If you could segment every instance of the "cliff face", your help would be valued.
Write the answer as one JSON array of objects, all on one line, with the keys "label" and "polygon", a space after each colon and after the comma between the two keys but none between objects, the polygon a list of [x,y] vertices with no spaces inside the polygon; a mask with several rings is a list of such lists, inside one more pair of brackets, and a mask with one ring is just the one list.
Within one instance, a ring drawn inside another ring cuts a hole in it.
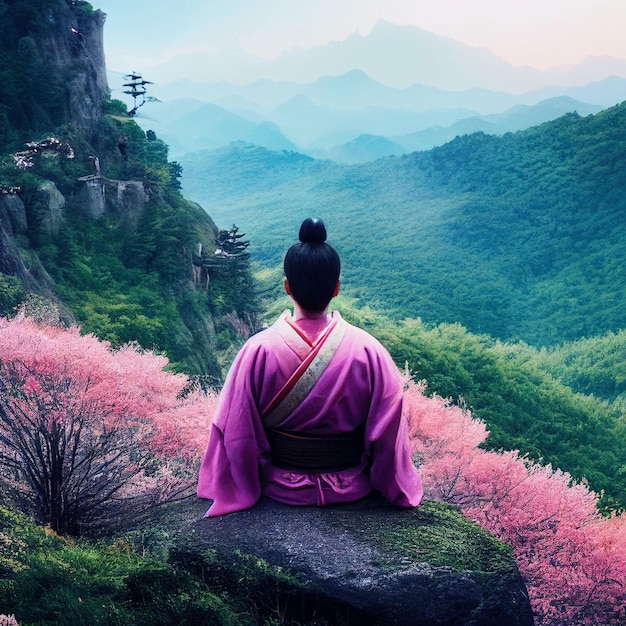
[{"label": "cliff face", "polygon": [[[108,94],[103,43],[104,14],[81,0],[40,0],[36,3],[28,0],[0,1],[0,49],[5,80],[0,90],[5,107],[4,132],[0,132],[0,155],[3,151],[2,137],[28,139],[31,144],[41,133],[52,134],[57,126],[62,124],[73,138],[90,139],[102,117]],[[43,296],[61,308],[66,321],[73,321],[73,317],[56,296],[53,282],[36,254],[20,245],[33,229],[32,214],[26,205],[30,202],[40,207],[41,228],[49,234],[59,234],[64,223],[66,199],[53,181],[41,180],[36,193],[24,202],[22,186],[0,185],[0,273],[18,278],[26,293],[33,293]],[[35,158],[45,153],[40,147],[24,149],[16,153]],[[36,169],[28,158],[22,165],[24,169]]]},{"label": "cliff face", "polygon": [[[191,374],[204,374],[217,381],[222,378],[215,351],[215,315],[232,314],[233,288],[217,275],[201,284],[194,283],[194,252],[199,246],[211,252],[216,249],[217,226],[201,208],[186,201],[180,193],[180,167],[168,161],[168,147],[154,135],[141,130],[121,102],[109,100],[103,41],[106,15],[82,0],[0,0],[0,176],[0,315],[9,315],[32,294],[52,303],[64,322],[78,325],[115,345],[134,340],[148,348],[165,352],[176,366]],[[236,338],[228,327],[222,337]]]},{"label": "cliff face", "polygon": [[83,130],[92,130],[102,115],[104,103],[108,97],[108,87],[103,42],[103,31],[106,15],[98,10],[93,11],[87,2],[66,0],[51,4],[46,11],[46,19],[50,28],[39,37],[33,38],[33,47],[39,62],[50,68],[51,72],[65,78],[65,87],[67,94],[67,107],[68,121]]},{"label": "cliff face", "polygon": [[[56,312],[60,317],[60,321],[71,323],[75,321],[71,312],[56,295],[54,283],[41,263],[37,255],[28,250],[23,249],[17,242],[26,238],[29,228],[29,224],[25,204],[17,194],[0,193],[0,275],[16,278],[22,286],[24,294],[35,294],[55,305]],[[40,190],[40,197],[47,207],[46,219],[51,229],[58,229],[65,200],[53,183],[42,183]],[[10,306],[18,303],[10,301],[2,304]]]},{"label": "cliff face", "polygon": [[92,132],[102,114],[108,94],[103,46],[103,30],[105,15],[81,0],[0,0],[0,72],[4,75],[0,89],[3,111],[0,117],[0,144],[14,140],[31,140],[33,133],[49,131],[53,127],[67,124],[81,132]]}]

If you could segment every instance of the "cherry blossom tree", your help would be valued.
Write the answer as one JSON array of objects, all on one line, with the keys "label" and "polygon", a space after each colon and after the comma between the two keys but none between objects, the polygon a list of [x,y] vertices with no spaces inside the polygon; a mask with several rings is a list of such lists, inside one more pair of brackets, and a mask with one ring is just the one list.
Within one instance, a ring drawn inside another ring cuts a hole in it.
[{"label": "cherry blossom tree", "polygon": [[477,447],[489,436],[484,423],[472,417],[471,413],[440,398],[424,396],[424,384],[417,384],[407,378],[405,412],[410,424],[412,444],[428,497],[458,505],[465,515],[512,546],[521,572],[526,581],[538,626],[597,624],[608,625],[624,624],[626,613],[626,516],[603,517],[597,510],[598,496],[581,483],[575,483],[567,473],[532,462],[513,451],[491,452]]},{"label": "cherry blossom tree", "polygon": [[78,328],[65,329],[38,323],[19,314],[15,319],[0,319],[0,462],[4,487],[30,507],[38,521],[61,533],[79,534],[96,525],[109,522],[115,518],[193,493],[199,456],[205,444],[208,418],[213,410],[214,397],[189,388],[189,378],[165,371],[168,362],[165,357],[128,345],[116,350],[91,335],[81,336]]}]

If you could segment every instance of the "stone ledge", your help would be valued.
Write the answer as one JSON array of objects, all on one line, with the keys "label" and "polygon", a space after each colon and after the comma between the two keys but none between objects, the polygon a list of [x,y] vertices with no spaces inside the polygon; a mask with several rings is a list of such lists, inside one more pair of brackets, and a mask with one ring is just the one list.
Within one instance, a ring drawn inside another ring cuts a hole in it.
[{"label": "stone ledge", "polygon": [[[345,618],[345,622],[387,625],[524,626],[534,624],[526,589],[509,548],[463,517],[459,511],[446,505],[429,501],[412,510],[391,509],[378,499],[370,498],[356,503],[329,507],[292,507],[263,498],[254,509],[216,518],[201,518],[211,502],[200,500],[185,511],[185,524],[177,547],[178,559],[211,553],[223,568],[240,567],[242,557],[249,555],[248,563],[258,562],[281,573],[288,573],[301,602],[316,606],[308,612],[318,614],[333,605]],[[299,606],[299,621],[308,611]]]}]

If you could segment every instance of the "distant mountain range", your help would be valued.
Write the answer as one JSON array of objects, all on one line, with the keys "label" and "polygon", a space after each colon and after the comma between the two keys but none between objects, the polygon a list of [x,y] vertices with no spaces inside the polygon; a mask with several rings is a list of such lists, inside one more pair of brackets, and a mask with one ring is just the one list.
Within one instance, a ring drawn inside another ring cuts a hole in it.
[{"label": "distant mountain range", "polygon": [[273,150],[294,150],[319,158],[328,158],[342,162],[363,162],[390,155],[429,149],[461,135],[479,131],[495,134],[524,129],[574,111],[584,116],[598,112],[610,102],[619,101],[620,90],[626,96],[626,79],[612,78],[583,87],[568,89],[549,88],[520,95],[492,92],[482,89],[452,92],[417,85],[403,90],[388,87],[373,80],[358,69],[338,77],[323,77],[310,84],[263,81],[246,85],[225,83],[187,85],[185,90],[191,92],[193,97],[167,100],[141,109],[136,121],[146,130],[151,129],[170,145],[172,157],[180,159],[187,153],[224,146],[234,141],[243,141]]},{"label": "distant mountain range", "polygon": [[[196,82],[207,83],[230,81],[240,84],[255,82],[261,79],[302,83],[312,82],[323,76],[335,76],[344,74],[354,69],[360,69],[380,83],[398,88],[406,88],[417,83],[447,90],[458,91],[479,87],[491,90],[520,93],[551,85],[567,86],[584,85],[613,75],[626,77],[626,60],[607,57],[590,57],[577,66],[565,66],[543,71],[528,67],[516,67],[484,48],[472,47],[413,26],[401,26],[381,21],[366,36],[356,33],[346,39],[307,49],[292,49],[271,60],[261,59],[238,49],[212,53],[191,53],[178,56],[166,63],[144,68],[134,68],[150,74],[150,79],[162,85],[175,82],[184,77]],[[133,68],[110,68],[127,71]]]},{"label": "distant mountain range", "polygon": [[[496,134],[527,128],[573,111],[585,116],[626,100],[626,60],[591,57],[578,66],[543,71],[513,66],[493,54],[416,28],[381,22],[366,36],[355,34],[345,40],[306,50],[293,50],[272,61],[249,58],[234,50],[225,58],[204,54],[175,58],[167,64],[148,68],[147,79],[151,79],[150,94],[162,101],[141,108],[136,120],[145,130],[152,129],[171,146],[171,157],[180,159],[186,153],[223,146],[233,141],[243,141],[274,150],[296,150],[312,156],[347,162],[363,162],[383,156],[433,148],[460,135],[480,131]],[[111,74],[111,86],[123,81]]]}]

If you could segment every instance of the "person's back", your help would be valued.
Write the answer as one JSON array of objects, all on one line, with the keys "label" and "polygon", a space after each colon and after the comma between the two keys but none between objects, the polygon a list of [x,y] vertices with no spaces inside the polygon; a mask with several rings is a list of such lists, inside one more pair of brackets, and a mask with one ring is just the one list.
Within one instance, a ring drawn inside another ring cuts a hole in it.
[{"label": "person's back", "polygon": [[207,515],[219,515],[253,506],[262,494],[293,505],[320,505],[357,500],[376,488],[393,506],[416,506],[422,498],[421,480],[411,461],[407,426],[402,418],[403,379],[387,351],[374,337],[344,321],[336,311],[329,315],[327,306],[339,290],[340,261],[334,249],[325,243],[326,231],[322,221],[308,219],[300,226],[300,243],[291,247],[285,258],[285,289],[294,301],[294,314],[286,310],[271,327],[252,337],[237,356],[223,388],[199,478],[198,496],[215,500]]}]

